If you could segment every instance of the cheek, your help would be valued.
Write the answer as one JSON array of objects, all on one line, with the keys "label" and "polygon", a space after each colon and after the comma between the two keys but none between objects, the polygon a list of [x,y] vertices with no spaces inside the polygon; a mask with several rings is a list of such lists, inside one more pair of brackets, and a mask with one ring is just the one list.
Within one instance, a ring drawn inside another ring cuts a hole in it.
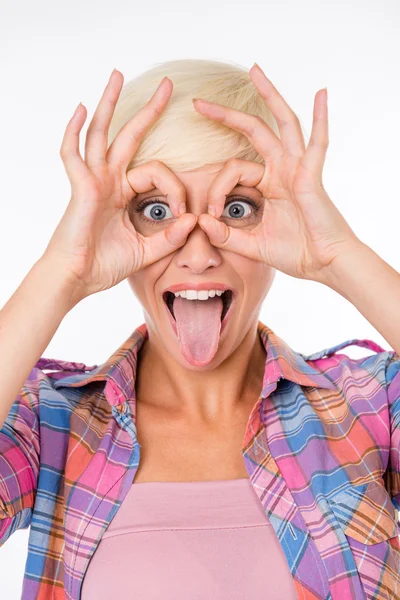
[{"label": "cheek", "polygon": [[262,264],[259,270],[259,274],[255,276],[258,277],[256,281],[255,290],[256,288],[260,299],[260,305],[264,301],[270,290],[276,275],[276,269],[267,265]]},{"label": "cheek", "polygon": [[249,297],[250,297],[255,305],[261,306],[271,287],[275,276],[276,270],[273,268],[260,262],[254,261],[253,268],[249,266],[246,283]]},{"label": "cheek", "polygon": [[260,261],[254,261],[238,255],[232,262],[233,267],[242,281],[246,297],[252,305],[257,305],[261,303],[267,295],[272,285],[277,270]]},{"label": "cheek", "polygon": [[129,284],[133,292],[145,310],[151,314],[156,307],[160,297],[155,297],[160,294],[161,288],[159,281],[164,275],[164,274],[171,262],[174,253],[170,254],[145,268],[141,269],[127,278]]},{"label": "cheek", "polygon": [[143,289],[144,285],[143,278],[137,273],[133,275],[132,275],[127,278],[129,285],[137,299],[143,304],[142,298],[143,296]]},{"label": "cheek", "polygon": [[142,269],[128,277],[128,282],[132,290],[145,309],[149,307],[155,302],[155,288],[160,277],[165,270],[168,261],[165,258],[152,264],[147,267]]}]

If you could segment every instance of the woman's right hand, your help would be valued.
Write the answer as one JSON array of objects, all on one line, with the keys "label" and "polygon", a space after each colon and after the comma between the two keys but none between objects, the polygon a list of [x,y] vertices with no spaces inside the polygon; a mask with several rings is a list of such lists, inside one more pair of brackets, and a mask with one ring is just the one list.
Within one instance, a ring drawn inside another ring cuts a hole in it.
[{"label": "woman's right hand", "polygon": [[[107,149],[109,127],[124,80],[122,73],[114,69],[87,131],[85,146],[85,161],[81,157],[79,149],[79,135],[86,118],[86,108],[80,105],[68,124],[63,138],[60,154],[71,185],[71,199],[42,257],[63,270],[66,278],[79,288],[78,297],[82,299],[94,293],[111,288],[132,274],[167,255],[183,245],[197,221],[197,217],[191,213],[179,214],[181,204],[186,205],[186,193],[183,184],[173,172],[163,163],[155,161],[136,167],[127,172],[127,168],[144,136],[158,118],[167,104],[172,92],[172,81],[165,77],[154,94],[144,107],[125,124]],[[128,206],[136,195],[157,188],[168,196],[170,209],[175,217],[169,226],[149,236],[144,236],[136,231],[129,217]]]}]

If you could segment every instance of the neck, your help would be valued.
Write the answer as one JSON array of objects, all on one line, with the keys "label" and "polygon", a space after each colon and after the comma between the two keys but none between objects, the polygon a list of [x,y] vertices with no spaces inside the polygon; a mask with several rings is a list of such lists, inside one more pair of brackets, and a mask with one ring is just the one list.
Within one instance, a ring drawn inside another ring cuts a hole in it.
[{"label": "neck", "polygon": [[170,412],[204,424],[223,423],[237,416],[241,411],[253,406],[261,392],[266,358],[265,349],[257,333],[257,320],[248,331],[236,349],[216,367],[211,370],[196,371],[186,368],[172,358],[150,330],[148,339],[144,344],[139,355],[136,385],[136,395],[140,402],[161,408]]}]

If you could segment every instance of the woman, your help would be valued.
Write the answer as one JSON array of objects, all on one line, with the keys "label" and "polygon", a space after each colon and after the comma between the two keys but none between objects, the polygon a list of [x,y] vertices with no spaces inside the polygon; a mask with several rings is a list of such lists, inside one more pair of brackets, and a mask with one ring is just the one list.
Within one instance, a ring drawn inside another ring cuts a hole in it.
[{"label": "woman", "polygon": [[[2,382],[0,449],[0,539],[3,544],[15,529],[32,526],[22,598],[192,598],[336,599],[400,598],[400,551],[396,510],[399,506],[400,328],[395,326],[400,275],[355,235],[322,186],[322,170],[328,142],[327,98],[324,89],[316,93],[311,138],[306,148],[298,119],[257,64],[249,70],[215,61],[181,60],[159,65],[122,88],[123,75],[114,70],[87,131],[84,159],[79,152],[79,136],[87,114],[80,105],[67,127],[60,152],[72,189],[70,202],[46,249],[0,313]],[[369,340],[350,340],[307,357],[295,351],[258,319],[260,309],[277,271],[327,285],[351,301],[396,350],[387,351]],[[145,320],[101,366],[45,358],[41,356],[65,315],[84,298],[126,280],[144,308]],[[376,352],[356,361],[337,350],[353,343]]]}]

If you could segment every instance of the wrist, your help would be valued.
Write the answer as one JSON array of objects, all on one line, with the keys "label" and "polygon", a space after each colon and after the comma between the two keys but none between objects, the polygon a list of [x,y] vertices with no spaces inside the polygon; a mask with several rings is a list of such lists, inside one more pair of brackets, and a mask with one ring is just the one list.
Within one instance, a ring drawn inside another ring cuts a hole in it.
[{"label": "wrist", "polygon": [[76,278],[61,263],[51,257],[44,254],[34,265],[30,272],[34,278],[38,279],[39,285],[54,294],[59,298],[61,308],[64,312],[68,312],[82,300],[86,297]]},{"label": "wrist", "polygon": [[321,275],[321,282],[329,287],[349,300],[352,293],[352,287],[357,286],[367,274],[371,263],[377,255],[368,245],[359,240],[350,244],[339,254],[336,257],[324,271]]}]

